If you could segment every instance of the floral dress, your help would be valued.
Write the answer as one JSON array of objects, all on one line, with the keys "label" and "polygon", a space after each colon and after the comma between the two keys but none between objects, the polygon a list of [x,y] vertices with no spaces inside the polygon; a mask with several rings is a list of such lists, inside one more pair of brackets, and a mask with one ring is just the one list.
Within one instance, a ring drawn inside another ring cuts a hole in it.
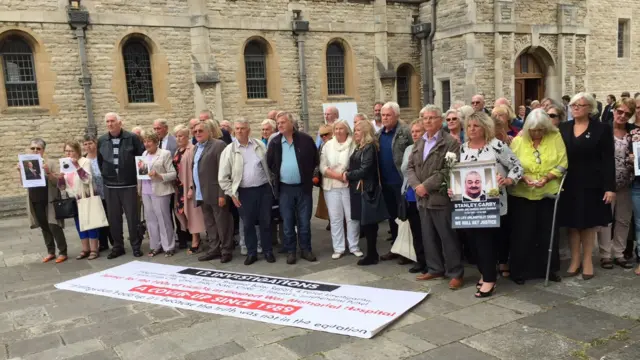
[{"label": "floral dress", "polygon": [[[461,147],[460,152],[460,162],[492,161],[496,161],[498,173],[503,177],[511,178],[515,184],[520,180],[524,173],[523,168],[519,160],[508,146],[503,142],[495,138],[480,149],[473,149],[469,147],[469,143],[465,142]],[[507,215],[507,192],[505,187],[500,187],[500,216]]]},{"label": "floral dress", "polygon": [[[185,197],[184,190],[184,186],[178,175],[176,178],[174,181],[176,196],[175,208],[178,214],[184,214]],[[186,148],[181,150],[177,149],[172,161],[177,173],[179,174],[180,170],[182,157],[186,150]]]},{"label": "floral dress", "polygon": [[628,162],[632,142],[631,141],[631,134],[627,134],[620,138],[614,136],[614,146],[615,156],[614,154],[616,173],[616,191],[629,188],[634,179],[634,166]]}]

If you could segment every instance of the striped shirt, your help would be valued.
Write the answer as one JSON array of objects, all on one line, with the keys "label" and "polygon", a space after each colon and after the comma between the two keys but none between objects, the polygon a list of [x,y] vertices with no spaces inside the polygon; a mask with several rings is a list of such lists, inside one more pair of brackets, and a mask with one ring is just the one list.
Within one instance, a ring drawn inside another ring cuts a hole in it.
[{"label": "striped shirt", "polygon": [[120,140],[122,140],[118,137],[119,138],[111,138],[111,140],[113,147],[113,162],[115,169],[116,173],[119,173],[119,152]]}]

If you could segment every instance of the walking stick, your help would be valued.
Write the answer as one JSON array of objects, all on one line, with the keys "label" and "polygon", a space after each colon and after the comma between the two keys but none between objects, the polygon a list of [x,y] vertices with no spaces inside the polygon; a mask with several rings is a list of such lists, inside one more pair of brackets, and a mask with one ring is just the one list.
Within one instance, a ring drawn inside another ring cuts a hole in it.
[{"label": "walking stick", "polygon": [[550,268],[552,256],[552,252],[554,241],[554,235],[555,231],[557,210],[560,197],[566,177],[567,173],[565,172],[563,177],[561,180],[558,192],[557,194],[548,196],[551,198],[555,198],[555,201],[553,215],[551,232],[550,237],[550,243],[548,251],[548,259],[547,263],[545,281],[544,286],[547,287],[550,273]]}]

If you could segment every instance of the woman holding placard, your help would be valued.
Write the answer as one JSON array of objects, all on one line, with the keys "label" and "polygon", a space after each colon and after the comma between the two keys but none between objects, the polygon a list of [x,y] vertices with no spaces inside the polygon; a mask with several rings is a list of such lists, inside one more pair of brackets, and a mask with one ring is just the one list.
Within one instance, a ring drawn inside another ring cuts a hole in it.
[{"label": "woman holding placard", "polygon": [[[555,199],[545,196],[557,194],[560,190],[560,180],[567,168],[567,159],[565,146],[561,136],[551,117],[542,109],[534,109],[527,118],[522,133],[512,141],[511,148],[520,161],[524,169],[524,175],[521,181],[510,189],[509,205],[511,214],[517,214],[517,217],[510,218],[512,226],[510,237],[510,263],[511,279],[518,284],[523,284],[526,280],[545,277],[549,243],[551,236]],[[562,281],[556,273],[559,269],[558,234],[558,227],[555,227],[549,280]]]},{"label": "woman holding placard", "polygon": [[558,225],[569,229],[569,241],[571,252],[571,263],[567,271],[567,277],[577,276],[582,271],[582,277],[585,281],[594,277],[592,255],[596,233],[599,227],[607,226],[612,220],[611,204],[615,199],[616,181],[613,132],[610,126],[597,120],[591,120],[589,116],[597,114],[597,105],[595,100],[590,94],[582,92],[575,95],[569,102],[574,120],[560,124],[559,129],[567,150],[569,171],[566,178],[558,209]]},{"label": "woman holding placard", "polygon": [[[91,160],[81,156],[81,149],[80,144],[76,141],[68,141],[64,143],[64,155],[71,160],[71,164],[75,168],[71,171],[62,169],[58,177],[58,187],[61,191],[65,191],[70,198],[82,198],[91,194],[92,183]],[[81,231],[81,224],[77,215],[74,219],[77,231],[79,235],[82,245],[82,250],[76,258],[78,260],[85,259],[92,260],[99,257],[99,229],[93,229]]]},{"label": "woman holding placard", "polygon": [[[495,129],[494,121],[483,112],[475,112],[466,118],[465,125],[468,141],[462,144],[460,152],[460,162],[495,161],[497,173],[496,181],[499,188],[499,196],[501,224],[506,223],[507,205],[507,197],[506,188],[512,186],[518,182],[524,173],[519,160],[505,143],[495,138]],[[467,229],[469,239],[473,240],[476,255],[478,268],[482,276],[477,286],[476,298],[481,298],[490,296],[494,293],[497,276],[498,248],[506,239],[502,239],[502,235],[499,229],[485,228]]]},{"label": "woman holding placard", "polygon": [[173,236],[173,222],[170,201],[174,193],[174,181],[177,175],[172,160],[170,151],[158,148],[159,138],[155,132],[147,132],[143,138],[146,151],[141,156],[147,159],[150,180],[138,180],[138,191],[141,195],[144,207],[144,212],[150,239],[150,247],[149,258],[164,252],[166,257],[174,256],[175,250],[175,240]]}]

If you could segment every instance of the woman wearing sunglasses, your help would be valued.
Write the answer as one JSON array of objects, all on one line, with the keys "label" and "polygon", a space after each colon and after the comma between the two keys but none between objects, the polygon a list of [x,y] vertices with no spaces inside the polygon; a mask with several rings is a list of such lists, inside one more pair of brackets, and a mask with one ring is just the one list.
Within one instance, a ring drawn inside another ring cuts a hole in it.
[{"label": "woman wearing sunglasses", "polygon": [[546,112],[552,123],[555,127],[559,127],[560,123],[565,122],[566,120],[566,113],[564,107],[561,105],[556,103],[552,103],[546,108]]},{"label": "woman wearing sunglasses", "polygon": [[[512,281],[522,285],[528,279],[545,278],[547,258],[553,218],[554,200],[545,196],[549,194],[557,194],[560,186],[560,179],[567,168],[568,163],[565,145],[557,127],[553,125],[552,120],[542,108],[531,111],[525,122],[522,133],[513,140],[511,148],[525,169],[523,179],[510,189],[509,207],[512,214],[517,214],[517,217],[512,217],[513,224],[510,239],[510,269]],[[556,273],[559,269],[558,236],[558,228],[556,227],[554,234],[550,279],[554,281],[562,281]]]}]

